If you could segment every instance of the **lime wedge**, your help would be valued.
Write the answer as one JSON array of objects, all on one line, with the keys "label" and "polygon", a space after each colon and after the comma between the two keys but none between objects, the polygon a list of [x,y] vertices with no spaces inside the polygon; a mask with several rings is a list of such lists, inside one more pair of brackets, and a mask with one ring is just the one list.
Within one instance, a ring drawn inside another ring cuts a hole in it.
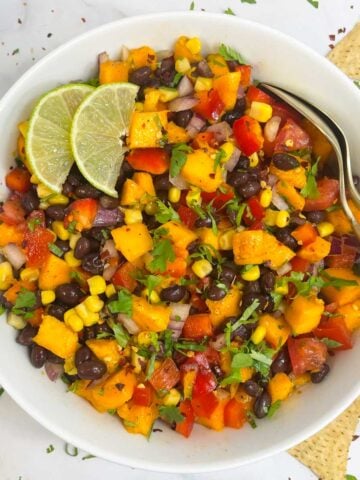
[{"label": "lime wedge", "polygon": [[31,114],[27,133],[25,149],[30,168],[40,181],[54,192],[61,193],[62,187],[74,161],[70,143],[70,131],[73,117],[79,105],[95,88],[84,84],[73,84],[63,85],[43,95]]},{"label": "lime wedge", "polygon": [[99,87],[81,103],[74,117],[71,132],[71,143],[75,160],[79,169],[85,178],[96,188],[113,197],[117,197],[115,186],[126,149],[123,144],[123,138],[128,132],[131,115],[134,109],[135,100],[139,87],[133,84],[124,82],[107,84]]}]

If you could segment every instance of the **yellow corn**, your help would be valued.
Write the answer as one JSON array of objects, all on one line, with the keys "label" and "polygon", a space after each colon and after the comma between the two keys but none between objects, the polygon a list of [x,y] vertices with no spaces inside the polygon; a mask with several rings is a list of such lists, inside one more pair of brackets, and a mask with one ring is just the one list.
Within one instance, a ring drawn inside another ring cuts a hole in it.
[{"label": "yellow corn", "polygon": [[70,235],[69,231],[65,228],[63,222],[61,221],[54,221],[52,224],[52,229],[57,236],[59,238],[64,241],[69,240],[70,236]]},{"label": "yellow corn", "polygon": [[155,304],[160,302],[160,298],[156,291],[154,290],[152,290],[149,296],[149,291],[147,288],[142,291],[142,295],[143,297],[148,299],[150,303]]},{"label": "yellow corn", "polygon": [[249,156],[250,167],[255,167],[257,166],[259,162],[259,158],[257,152],[255,152]]},{"label": "yellow corn", "polygon": [[221,147],[221,149],[224,153],[223,157],[221,160],[222,163],[226,163],[229,160],[233,153],[235,148],[233,143],[229,142],[225,142]]},{"label": "yellow corn", "polygon": [[143,357],[139,356],[137,352],[139,350],[135,347],[132,347],[131,350],[131,365],[134,367],[133,372],[136,374],[140,373],[142,371],[142,367],[140,361],[141,360],[143,360]]},{"label": "yellow corn", "polygon": [[263,123],[269,121],[272,116],[272,106],[266,103],[255,101],[251,103],[249,115],[258,121]]},{"label": "yellow corn", "polygon": [[104,305],[104,302],[96,295],[91,295],[86,298],[83,302],[88,310],[91,312],[97,313],[101,311]]},{"label": "yellow corn", "polygon": [[207,91],[211,90],[212,86],[213,86],[213,82],[212,78],[211,78],[202,77],[198,76],[195,82],[194,89],[197,92],[203,91]]},{"label": "yellow corn", "polygon": [[20,273],[20,279],[24,281],[35,282],[39,277],[39,269],[30,267],[23,269]]},{"label": "yellow corn", "polygon": [[184,74],[192,68],[188,59],[184,57],[184,58],[177,59],[175,63],[175,69],[178,73],[182,73]]},{"label": "yellow corn", "polygon": [[106,283],[103,277],[99,275],[95,275],[87,280],[87,281],[91,295],[99,295],[105,293],[106,287]]},{"label": "yellow corn", "polygon": [[60,194],[54,194],[56,195],[52,195],[48,198],[47,203],[50,205],[67,205],[69,202],[69,198],[64,195]]},{"label": "yellow corn", "polygon": [[287,283],[283,282],[285,283],[276,286],[274,290],[275,292],[281,295],[287,295],[289,292],[288,283],[286,282]]},{"label": "yellow corn", "polygon": [[219,249],[222,250],[232,250],[233,246],[233,238],[235,233],[235,229],[229,229],[219,234]]},{"label": "yellow corn", "polygon": [[186,202],[187,206],[191,208],[194,204],[200,204],[201,202],[201,191],[200,189],[195,187],[196,188],[191,188],[188,192],[186,196]]},{"label": "yellow corn", "polygon": [[141,223],[143,218],[142,219],[142,215],[141,210],[137,209],[124,209],[124,213],[125,217],[124,220],[126,225],[134,224],[137,223]]},{"label": "yellow corn", "polygon": [[31,183],[34,184],[38,185],[40,182],[40,181],[36,175],[34,174],[32,174],[30,180]]},{"label": "yellow corn", "polygon": [[270,206],[272,199],[272,191],[270,188],[266,188],[261,192],[260,197],[260,203],[262,207],[266,208]]},{"label": "yellow corn", "polygon": [[260,343],[265,338],[266,332],[266,328],[263,326],[258,326],[254,331],[251,336],[251,338],[252,342],[256,345]]},{"label": "yellow corn", "polygon": [[28,129],[28,127],[29,121],[23,121],[18,124],[18,128],[20,132],[24,137],[25,139]]},{"label": "yellow corn", "polygon": [[77,267],[81,265],[81,260],[76,258],[74,255],[74,251],[72,250],[69,251],[64,254],[64,258],[67,264],[71,267]]},{"label": "yellow corn", "polygon": [[190,38],[185,44],[186,46],[190,51],[193,55],[200,53],[202,46],[200,39],[197,37],[192,37],[194,38]]},{"label": "yellow corn", "polygon": [[90,312],[88,312],[88,314],[84,321],[83,320],[84,326],[89,327],[98,323],[99,323],[100,319],[100,317],[98,313]]},{"label": "yellow corn", "polygon": [[45,197],[49,197],[52,195],[56,195],[53,191],[48,188],[48,187],[41,183],[39,183],[37,187],[37,194],[40,199],[47,198]]},{"label": "yellow corn", "polygon": [[168,406],[175,406],[179,403],[181,399],[181,395],[179,391],[177,389],[173,388],[162,398],[162,401],[163,405]]},{"label": "yellow corn", "polygon": [[328,222],[322,222],[317,225],[317,229],[321,237],[325,237],[332,234],[334,231],[334,227],[332,223]]},{"label": "yellow corn", "polygon": [[74,307],[74,311],[82,320],[83,321],[87,318],[89,311],[83,302]]},{"label": "yellow corn", "polygon": [[41,301],[43,305],[47,305],[50,304],[55,301],[56,296],[54,291],[50,290],[45,290],[41,291]]},{"label": "yellow corn", "polygon": [[116,289],[114,285],[113,284],[109,284],[106,286],[105,293],[106,297],[109,298],[116,294]]},{"label": "yellow corn", "polygon": [[275,226],[278,212],[274,210],[270,209],[267,209],[265,213],[265,224],[268,226]]},{"label": "yellow corn", "polygon": [[83,322],[80,316],[76,314],[74,310],[72,308],[71,310],[71,314],[65,315],[64,316],[64,323],[71,328],[74,332],[78,332],[82,330],[84,326]]},{"label": "yellow corn", "polygon": [[277,227],[282,228],[286,227],[289,224],[290,220],[290,216],[289,212],[285,210],[282,210],[277,213],[277,214],[275,223]]},{"label": "yellow corn", "polygon": [[79,233],[75,234],[71,234],[70,236],[69,245],[71,249],[75,249],[76,245],[78,241],[81,237],[81,234]]},{"label": "yellow corn", "polygon": [[13,277],[13,273],[11,264],[9,262],[5,261],[0,264],[0,290],[7,290],[11,285],[14,279]]},{"label": "yellow corn", "polygon": [[156,214],[158,210],[157,204],[155,201],[151,201],[146,204],[144,209],[147,215],[154,215]]},{"label": "yellow corn", "polygon": [[21,330],[26,326],[27,322],[22,316],[17,315],[12,312],[9,312],[6,320],[7,324],[18,330]]},{"label": "yellow corn", "polygon": [[195,261],[191,267],[194,274],[198,276],[199,278],[203,278],[210,274],[212,270],[212,266],[210,262],[209,261],[205,259],[200,259],[202,260]]},{"label": "yellow corn", "polygon": [[74,356],[72,356],[67,358],[66,357],[64,364],[64,372],[70,375],[76,375],[77,373],[77,369],[75,365],[75,360]]},{"label": "yellow corn", "polygon": [[259,279],[260,277],[260,269],[258,265],[255,265],[251,267],[242,272],[241,275],[242,279],[246,281],[255,281]]},{"label": "yellow corn", "polygon": [[175,187],[171,187],[169,190],[168,194],[168,198],[171,203],[178,203],[180,199],[181,195],[181,190]]},{"label": "yellow corn", "polygon": [[160,95],[159,97],[160,101],[166,103],[171,101],[179,96],[179,94],[176,88],[166,87],[160,87],[159,90]]}]

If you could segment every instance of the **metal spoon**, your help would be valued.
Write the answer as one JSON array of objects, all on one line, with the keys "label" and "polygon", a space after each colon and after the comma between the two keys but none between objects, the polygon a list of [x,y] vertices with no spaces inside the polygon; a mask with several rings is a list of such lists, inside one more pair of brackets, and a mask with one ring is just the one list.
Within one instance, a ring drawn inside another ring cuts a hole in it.
[{"label": "metal spoon", "polygon": [[275,95],[293,108],[315,125],[321,133],[325,136],[332,146],[334,151],[338,166],[339,174],[339,181],[340,201],[344,210],[352,225],[354,232],[360,241],[360,226],[350,208],[346,196],[346,187],[353,201],[360,207],[360,196],[354,184],[352,174],[349,148],[347,140],[342,130],[336,122],[323,112],[316,107],[295,95],[281,88],[266,83],[262,83],[258,86],[265,92]]}]

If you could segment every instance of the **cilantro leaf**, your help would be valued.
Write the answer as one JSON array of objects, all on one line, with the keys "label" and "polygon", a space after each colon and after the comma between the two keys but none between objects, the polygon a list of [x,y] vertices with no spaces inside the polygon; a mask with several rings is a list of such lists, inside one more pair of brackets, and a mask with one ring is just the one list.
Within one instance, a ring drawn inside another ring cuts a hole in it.
[{"label": "cilantro leaf", "polygon": [[170,176],[175,177],[179,174],[182,168],[186,162],[187,157],[187,153],[190,153],[194,150],[190,146],[184,143],[174,144],[174,146],[172,149],[170,161]]},{"label": "cilantro leaf", "polygon": [[281,405],[281,401],[279,400],[277,400],[270,406],[267,413],[267,417],[269,418],[273,417],[273,416],[278,409],[279,409]]},{"label": "cilantro leaf", "polygon": [[242,218],[244,213],[247,206],[247,204],[246,203],[242,203],[236,198],[230,200],[224,205],[232,212],[234,212],[235,216],[235,222],[237,227],[241,225]]},{"label": "cilantro leaf", "polygon": [[216,171],[217,167],[221,166],[222,161],[226,156],[226,152],[221,148],[216,152],[214,162],[214,171]]},{"label": "cilantro leaf", "polygon": [[247,307],[241,316],[236,322],[231,325],[231,332],[233,332],[238,329],[241,325],[248,323],[252,323],[254,320],[252,317],[259,305],[259,300],[255,299],[249,307]]},{"label": "cilantro leaf", "polygon": [[319,197],[319,192],[317,186],[316,177],[318,170],[318,165],[320,158],[319,156],[315,163],[311,166],[307,172],[306,177],[307,177],[306,184],[302,189],[300,192],[305,198],[315,199]]},{"label": "cilantro leaf", "polygon": [[319,1],[317,0],[307,0],[309,4],[310,3],[314,8],[318,9],[319,5]]},{"label": "cilantro leaf", "polygon": [[354,280],[350,280],[333,277],[324,272],[321,273],[321,276],[310,276],[307,280],[303,281],[304,277],[304,274],[300,272],[291,272],[290,276],[286,277],[283,277],[277,281],[277,286],[286,284],[290,282],[294,284],[296,288],[299,295],[305,296],[309,295],[314,288],[320,290],[321,288],[331,286],[338,289],[343,287],[350,286],[354,286],[358,285],[358,282]]},{"label": "cilantro leaf", "polygon": [[172,330],[168,329],[164,331],[162,335],[162,339],[164,347],[164,354],[166,357],[170,357],[172,354],[174,345],[174,341],[172,336],[173,334]]},{"label": "cilantro leaf", "polygon": [[251,427],[252,428],[254,429],[258,427],[257,426],[255,419],[254,413],[252,411],[248,410],[246,413],[247,421]]},{"label": "cilantro leaf", "polygon": [[253,365],[253,361],[252,357],[248,354],[247,353],[239,352],[234,355],[231,363],[231,367],[234,368],[241,368],[250,367]]},{"label": "cilantro leaf", "polygon": [[327,348],[332,349],[342,346],[342,343],[326,337],[325,337],[319,340],[327,346]]},{"label": "cilantro leaf", "polygon": [[236,15],[232,9],[228,7],[225,11],[224,9],[224,14],[226,14],[236,16]]},{"label": "cilantro leaf", "polygon": [[122,313],[128,316],[132,316],[132,298],[131,294],[128,290],[124,289],[120,289],[118,292],[118,296],[117,300],[112,301],[107,304],[109,311],[113,314]]},{"label": "cilantro leaf", "polygon": [[195,3],[193,0],[190,5],[189,10],[192,11],[195,9]]},{"label": "cilantro leaf", "polygon": [[35,308],[36,302],[36,296],[34,292],[29,291],[24,288],[23,287],[17,296],[14,306],[12,308],[12,312],[17,315],[23,316],[25,320],[33,317],[33,312],[27,310]]},{"label": "cilantro leaf", "polygon": [[217,225],[213,210],[212,203],[211,202],[203,207],[201,206],[197,203],[193,202],[192,204],[191,202],[191,207],[197,214],[201,219],[210,218],[213,234],[217,236],[218,232]]},{"label": "cilantro leaf", "polygon": [[169,221],[175,220],[179,220],[179,216],[177,212],[173,209],[171,205],[168,206],[159,199],[156,199],[156,203],[158,211],[155,215],[155,219],[160,223],[165,223]]},{"label": "cilantro leaf", "polygon": [[241,3],[256,4],[256,0],[241,0]]},{"label": "cilantro leaf", "polygon": [[353,475],[348,474],[345,476],[345,480],[358,480],[356,479],[358,478]]},{"label": "cilantro leaf", "polygon": [[144,285],[148,292],[147,294],[149,298],[150,297],[153,290],[162,282],[163,278],[163,277],[157,275],[153,275],[151,274],[149,275],[139,275],[135,276],[135,278],[140,284]]},{"label": "cilantro leaf", "polygon": [[246,62],[239,52],[238,52],[234,49],[222,43],[219,48],[218,52],[224,59],[228,61],[232,61],[232,60],[236,61],[240,64],[246,64]]},{"label": "cilantro leaf", "polygon": [[147,371],[145,379],[148,380],[151,378],[154,372],[155,368],[156,353],[154,351],[151,355],[147,365]]},{"label": "cilantro leaf", "polygon": [[98,87],[100,84],[99,79],[97,78],[90,78],[90,79],[84,82],[86,84],[94,87]]},{"label": "cilantro leaf", "polygon": [[356,85],[359,89],[360,87],[360,80],[354,80],[355,87]]},{"label": "cilantro leaf", "polygon": [[0,386],[0,397],[4,394],[5,390],[4,388]]},{"label": "cilantro leaf", "polygon": [[170,240],[166,238],[156,239],[154,248],[152,252],[153,259],[151,261],[149,265],[150,270],[154,272],[165,272],[167,267],[167,261],[171,262],[175,260],[176,256],[172,244]]},{"label": "cilantro leaf", "polygon": [[184,417],[180,412],[179,408],[175,406],[167,406],[163,405],[159,407],[159,412],[162,417],[171,424],[175,422],[176,423],[182,422],[184,419]]},{"label": "cilantro leaf", "polygon": [[115,338],[117,342],[122,348],[126,347],[129,341],[130,337],[128,333],[122,325],[118,323],[112,322],[111,321],[110,326],[113,329]]}]

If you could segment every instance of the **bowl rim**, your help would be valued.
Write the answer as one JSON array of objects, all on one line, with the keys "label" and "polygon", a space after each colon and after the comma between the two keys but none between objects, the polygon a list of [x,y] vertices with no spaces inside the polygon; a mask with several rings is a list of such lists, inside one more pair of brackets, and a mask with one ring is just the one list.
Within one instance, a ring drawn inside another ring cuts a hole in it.
[{"label": "bowl rim", "polygon": [[[234,468],[267,458],[290,448],[316,433],[332,421],[350,405],[360,393],[360,381],[343,395],[341,401],[330,406],[314,423],[302,429],[296,434],[262,450],[261,452],[257,451],[240,460],[236,458],[223,460],[217,460],[209,464],[202,462],[194,465],[181,463],[164,464],[157,461],[151,461],[144,459],[129,458],[125,456],[110,454],[103,448],[94,446],[91,442],[72,434],[65,428],[42,415],[40,409],[34,411],[32,407],[16,388],[13,383],[4,376],[0,367],[0,381],[6,391],[20,407],[46,429],[63,439],[96,456],[122,465],[144,470],[171,473],[198,473],[211,472]],[[300,41],[278,30],[258,22],[220,13],[185,11],[176,11],[156,13],[150,13],[121,18],[98,26],[76,36],[58,46],[33,65],[17,79],[15,83],[7,90],[0,100],[0,116],[6,104],[31,76],[49,60],[78,42],[112,28],[121,28],[122,25],[145,21],[156,21],[173,18],[179,21],[183,18],[209,18],[233,25],[243,24],[263,31],[301,50],[316,62],[323,64],[333,76],[337,76],[343,83],[353,87],[354,95],[357,90],[351,79],[327,59]]]}]

